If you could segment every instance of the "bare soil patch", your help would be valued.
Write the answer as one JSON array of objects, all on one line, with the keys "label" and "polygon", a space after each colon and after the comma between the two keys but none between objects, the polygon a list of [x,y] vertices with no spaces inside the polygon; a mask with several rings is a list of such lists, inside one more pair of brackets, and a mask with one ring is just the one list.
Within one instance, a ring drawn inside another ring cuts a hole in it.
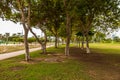
[{"label": "bare soil patch", "polygon": [[12,71],[16,71],[21,70],[25,68],[24,66],[15,66],[8,68]]},{"label": "bare soil patch", "polygon": [[65,62],[66,57],[67,58],[65,55],[58,53],[56,54],[50,53],[45,54],[48,56],[46,57],[42,57],[44,58],[39,57],[32,59],[31,60],[27,62],[26,61],[22,61],[19,63],[26,64],[35,64],[39,62],[43,62],[52,63],[56,63]]},{"label": "bare soil patch", "polygon": [[87,70],[84,72],[86,72],[92,77],[96,80],[120,80],[120,60],[120,55],[118,55],[119,57],[115,57],[117,56],[117,54],[110,55],[110,54],[99,53],[93,52],[89,54],[86,54],[84,50],[82,50],[79,48],[71,48],[70,50],[71,56],[72,58],[84,63],[87,67]]}]

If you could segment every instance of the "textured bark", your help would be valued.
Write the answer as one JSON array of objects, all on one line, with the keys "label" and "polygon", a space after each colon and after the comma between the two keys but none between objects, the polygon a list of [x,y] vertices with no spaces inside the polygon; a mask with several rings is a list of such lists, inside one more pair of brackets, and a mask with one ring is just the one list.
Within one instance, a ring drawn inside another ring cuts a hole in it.
[{"label": "textured bark", "polygon": [[25,32],[24,36],[24,40],[25,52],[25,60],[28,61],[30,60],[29,48],[28,41],[28,37],[27,39],[28,35],[28,30],[26,29],[24,29],[24,34]]},{"label": "textured bark", "polygon": [[88,36],[87,34],[86,36],[86,53],[90,53],[89,43]]},{"label": "textured bark", "polygon": [[38,42],[41,46],[43,53],[46,54],[46,46],[47,38],[46,33],[44,33],[45,35],[45,42],[44,43],[40,40],[39,39],[35,33],[33,32],[31,28],[30,27],[30,31],[34,36]]},{"label": "textured bark", "polygon": [[[68,3],[67,0],[63,0],[64,5],[65,9],[66,17],[66,32],[67,36],[66,41],[65,54],[67,56],[69,56],[69,48],[71,35],[71,20],[70,13],[68,7],[69,7],[71,6],[66,4]],[[72,1],[69,1],[69,5],[71,2]]]},{"label": "textured bark", "polygon": [[84,49],[84,35],[82,38],[81,45],[81,49]]},{"label": "textured bark", "polygon": [[62,46],[64,43],[64,39],[62,39]]},{"label": "textured bark", "polygon": [[58,48],[58,38],[59,37],[55,36],[55,48]]},{"label": "textured bark", "polygon": [[43,44],[42,47],[43,54],[46,54],[46,44]]},{"label": "textured bark", "polygon": [[80,48],[80,40],[78,43],[78,47]]},{"label": "textured bark", "polygon": [[21,16],[21,20],[24,30],[24,40],[25,54],[25,60],[28,61],[30,60],[29,47],[28,43],[28,39],[27,36],[28,38],[28,33],[29,29],[27,28],[30,26],[30,19],[29,19],[30,17],[30,3],[29,6],[28,10],[29,9],[28,11],[28,15],[27,19],[28,20],[27,22],[28,26],[26,26],[26,21],[25,23],[26,18],[23,10],[23,6],[21,4],[21,0],[17,0],[18,5],[20,12]]},{"label": "textured bark", "polygon": [[45,38],[43,51],[44,55],[46,52],[46,48],[47,40],[47,36],[46,31],[42,31],[44,32],[44,38]]},{"label": "textured bark", "polygon": [[71,31],[70,33],[71,29],[70,22],[70,17],[68,13],[66,15],[67,18],[66,23],[66,29],[67,37],[66,41],[65,54],[67,56],[69,56],[69,47],[70,43]]}]

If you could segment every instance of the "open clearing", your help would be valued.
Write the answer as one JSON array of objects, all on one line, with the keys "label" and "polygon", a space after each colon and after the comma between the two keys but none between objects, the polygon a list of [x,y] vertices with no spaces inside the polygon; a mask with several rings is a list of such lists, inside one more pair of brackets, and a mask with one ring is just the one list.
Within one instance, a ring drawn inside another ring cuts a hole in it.
[{"label": "open clearing", "polygon": [[[120,80],[120,52],[118,52],[119,50],[120,49],[118,45],[112,45],[108,47],[107,48],[104,44],[103,47],[102,44],[91,44],[91,48],[92,52],[91,54],[85,54],[85,51],[80,49],[80,48],[75,47],[71,47],[70,50],[70,56],[68,57],[64,56],[64,48],[62,45],[61,47],[57,49],[53,48],[48,48],[47,51],[48,51],[46,55],[41,54],[40,55],[41,51],[36,51],[31,53],[31,56],[32,58],[30,62],[25,62],[24,59],[24,55],[1,61],[0,62],[0,79],[3,80]],[[112,46],[116,47],[116,48],[111,49],[111,46]],[[93,47],[96,46],[98,47]],[[118,46],[118,49],[117,47],[116,46]],[[106,45],[108,45],[107,43]],[[100,45],[101,47],[99,47]],[[106,51],[107,49],[107,53]],[[118,51],[116,51],[117,49]]]}]

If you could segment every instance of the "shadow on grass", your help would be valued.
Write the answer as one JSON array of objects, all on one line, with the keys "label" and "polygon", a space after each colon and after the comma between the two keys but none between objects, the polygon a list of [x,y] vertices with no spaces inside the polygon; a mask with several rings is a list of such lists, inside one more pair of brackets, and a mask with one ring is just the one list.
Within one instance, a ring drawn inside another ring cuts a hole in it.
[{"label": "shadow on grass", "polygon": [[[87,71],[85,72],[88,72],[91,76],[95,78],[95,80],[120,80],[120,75],[119,77],[120,71],[120,54],[110,53],[109,55],[109,53],[93,52],[93,49],[92,52],[89,54],[85,53],[85,50],[82,50],[79,48],[72,47],[70,50],[71,57],[75,58],[74,59],[79,61],[80,62],[81,62],[87,66]],[[98,51],[100,51],[99,49]]]}]

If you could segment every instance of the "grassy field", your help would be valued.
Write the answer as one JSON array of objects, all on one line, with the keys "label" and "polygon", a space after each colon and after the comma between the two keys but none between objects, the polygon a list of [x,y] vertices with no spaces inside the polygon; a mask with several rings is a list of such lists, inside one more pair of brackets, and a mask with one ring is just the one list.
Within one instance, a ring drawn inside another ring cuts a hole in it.
[{"label": "grassy field", "polygon": [[[91,46],[92,53],[90,54],[85,54],[84,50],[82,50],[79,48],[75,47],[71,47],[70,50],[70,56],[68,57],[64,56],[64,47],[62,46],[57,49],[53,48],[51,48],[47,49],[47,54],[45,55],[41,54],[40,55],[41,51],[36,51],[31,53],[31,56],[32,58],[30,62],[25,62],[24,59],[24,55],[1,61],[0,62],[0,80],[120,80],[120,54],[116,50],[117,47],[118,48],[119,51],[119,45],[115,44],[114,45],[115,48],[112,48],[112,50],[111,49],[112,44],[109,44],[109,46],[110,47],[105,47],[105,45],[108,45],[108,44],[90,44]],[[107,53],[106,50],[107,49],[111,50],[110,54],[107,50]],[[105,49],[103,47],[107,48]],[[100,52],[101,51],[103,52]]]},{"label": "grassy field", "polygon": [[90,49],[91,47],[94,52],[96,51],[97,52],[103,53],[116,54],[120,54],[120,44],[114,43],[91,43],[90,45]]}]

